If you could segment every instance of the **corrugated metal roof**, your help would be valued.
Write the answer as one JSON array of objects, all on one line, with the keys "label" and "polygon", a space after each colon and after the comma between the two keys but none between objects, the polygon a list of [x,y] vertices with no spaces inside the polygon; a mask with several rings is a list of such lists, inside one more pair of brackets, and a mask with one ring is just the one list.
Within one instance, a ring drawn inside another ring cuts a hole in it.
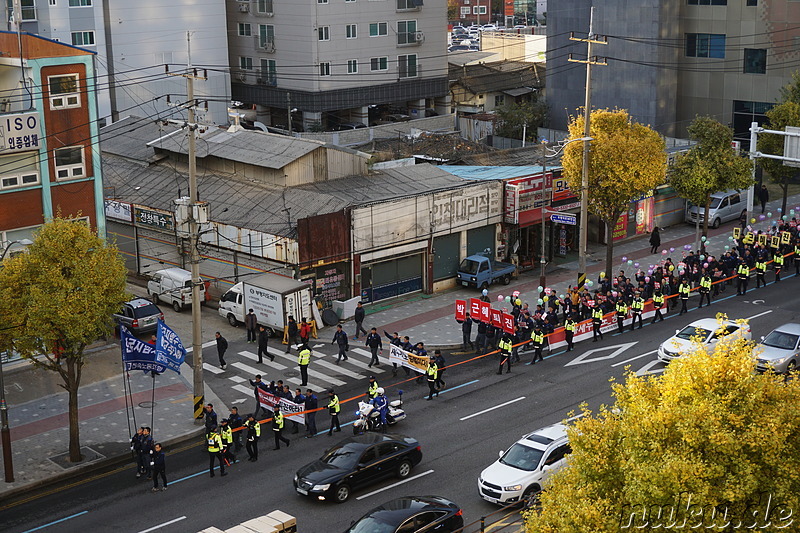
[{"label": "corrugated metal roof", "polygon": [[[542,172],[542,165],[528,166],[465,166],[443,165],[438,167],[461,178],[469,180],[498,180],[513,179]],[[562,168],[560,165],[548,165],[545,170],[549,171]]]},{"label": "corrugated metal roof", "polygon": [[171,125],[164,125],[149,118],[144,118],[133,116],[129,116],[100,129],[101,150],[104,152],[141,161],[153,160],[154,152],[152,148],[148,147],[148,143],[162,136],[179,131],[178,127]]}]

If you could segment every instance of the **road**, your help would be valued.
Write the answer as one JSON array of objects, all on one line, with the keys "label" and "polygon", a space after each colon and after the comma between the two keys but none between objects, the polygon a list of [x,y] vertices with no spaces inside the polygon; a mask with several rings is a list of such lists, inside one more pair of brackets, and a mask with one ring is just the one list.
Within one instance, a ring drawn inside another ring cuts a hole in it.
[{"label": "road", "polygon": [[[725,311],[730,318],[749,318],[755,340],[783,322],[800,322],[800,303],[786,299],[787,288],[796,294],[798,279],[791,278],[736,298],[730,286],[713,305],[679,318],[674,312],[665,321],[621,336],[608,334],[602,343],[581,343],[573,353],[557,353],[535,366],[516,365],[510,374],[496,375],[496,360],[479,360],[450,369],[447,375],[448,389],[430,403],[424,400],[425,385],[403,383],[405,406],[408,417],[397,430],[421,441],[424,461],[413,470],[411,480],[393,487],[397,480],[387,480],[372,488],[355,492],[351,500],[341,505],[309,500],[294,494],[291,478],[299,467],[317,457],[333,439],[323,435],[307,440],[291,434],[291,448],[273,452],[268,427],[262,440],[260,461],[256,465],[246,462],[232,466],[228,477],[208,479],[207,455],[199,445],[180,450],[168,450],[168,477],[171,483],[168,492],[152,494],[146,481],[134,479],[134,467],[106,473],[22,502],[0,503],[0,530],[9,533],[26,532],[58,520],[64,520],[39,531],[60,531],[180,532],[197,531],[212,525],[223,529],[278,508],[297,517],[300,532],[340,532],[369,509],[391,498],[411,494],[437,494],[454,500],[462,506],[466,523],[498,510],[478,497],[475,480],[482,469],[496,459],[498,453],[525,433],[561,420],[585,401],[591,409],[611,400],[608,378],[622,378],[626,366],[641,373],[663,372],[663,365],[655,361],[654,350],[678,328],[691,321]],[[362,392],[366,383],[351,380],[339,389],[343,398]],[[353,420],[353,403],[343,407],[342,421]],[[466,355],[449,355],[448,363],[466,359]],[[321,416],[320,429],[327,429],[327,417]],[[390,372],[380,384],[392,384]],[[691,308],[696,307],[697,297],[691,298]],[[349,425],[339,435],[346,436]],[[390,397],[397,388],[389,387]]]}]

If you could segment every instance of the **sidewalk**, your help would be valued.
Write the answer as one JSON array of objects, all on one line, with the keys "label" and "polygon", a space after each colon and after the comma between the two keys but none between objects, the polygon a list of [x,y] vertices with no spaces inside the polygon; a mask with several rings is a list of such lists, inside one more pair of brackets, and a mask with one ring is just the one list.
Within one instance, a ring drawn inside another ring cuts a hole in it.
[{"label": "sidewalk", "polygon": [[[397,331],[401,336],[408,335],[413,343],[423,341],[429,353],[434,348],[451,349],[461,347],[462,338],[460,326],[454,319],[454,305],[456,299],[467,300],[481,296],[480,290],[472,288],[457,288],[433,295],[416,295],[396,301],[379,302],[365,306],[367,314],[364,325],[368,329],[375,326],[379,333]],[[637,263],[645,272],[664,258],[671,257],[674,263],[679,261],[688,253],[683,247],[687,245],[694,246],[695,226],[681,223],[661,231],[661,250],[667,250],[667,255],[650,254],[648,235],[618,243],[614,247],[615,262],[609,275],[615,275],[622,269],[632,278],[637,266],[621,262],[622,256]],[[489,296],[495,307],[499,306],[498,295],[509,296],[516,290],[521,292],[520,299],[534,308],[538,299],[539,268],[521,274],[508,285],[496,284],[489,287]],[[572,262],[551,267],[546,270],[547,285],[561,295],[565,294],[569,286],[576,284],[578,263]],[[710,228],[706,249],[711,256],[720,257],[732,243],[728,238],[737,223],[730,222],[715,230]],[[606,246],[591,242],[587,248],[587,279],[596,282],[600,272],[605,270]],[[767,203],[767,212],[772,212],[772,219],[759,220],[760,214],[759,209],[754,210],[755,224],[751,224],[754,230],[768,230],[778,215],[777,210],[781,205],[781,198],[776,199]],[[789,196],[787,209],[792,209],[800,203],[800,195]],[[342,325],[350,336],[355,330],[355,323],[351,320]],[[332,329],[326,328],[319,336],[325,338]],[[501,306],[510,309],[511,305],[504,302]]]}]

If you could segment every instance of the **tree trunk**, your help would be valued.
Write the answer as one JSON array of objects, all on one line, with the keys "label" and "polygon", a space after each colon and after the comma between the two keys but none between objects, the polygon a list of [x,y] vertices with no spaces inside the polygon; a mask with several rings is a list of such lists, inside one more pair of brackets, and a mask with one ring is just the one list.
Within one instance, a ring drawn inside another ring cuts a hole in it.
[{"label": "tree trunk", "polygon": [[787,220],[792,220],[788,216],[787,206],[788,196],[788,187],[789,183],[788,181],[788,177],[783,179],[783,180],[780,184],[783,193],[782,202],[782,209],[780,214],[782,218],[782,216],[787,216]]},{"label": "tree trunk", "polygon": [[619,213],[613,218],[613,222],[610,224],[606,222],[607,249],[606,250],[606,262],[605,271],[610,280],[613,278],[613,271],[612,267],[613,261],[613,248],[614,244],[613,239],[613,229],[619,216]]},{"label": "tree trunk", "polygon": [[78,391],[79,390],[81,371],[81,363],[74,358],[68,357],[66,362],[67,370],[67,375],[65,381],[66,388],[68,392],[69,422],[69,460],[72,462],[79,462],[83,459],[81,453],[79,435]]}]

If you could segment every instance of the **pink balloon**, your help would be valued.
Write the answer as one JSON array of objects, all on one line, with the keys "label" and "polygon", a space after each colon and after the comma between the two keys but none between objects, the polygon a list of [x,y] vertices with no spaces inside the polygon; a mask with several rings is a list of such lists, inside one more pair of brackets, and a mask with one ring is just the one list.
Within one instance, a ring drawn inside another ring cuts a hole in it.
[{"label": "pink balloon", "polygon": [[645,278],[645,282],[648,283],[650,282],[650,277],[648,276],[646,277]]},{"label": "pink balloon", "polygon": [[703,264],[704,268],[708,268],[709,266],[709,265],[707,262]]},{"label": "pink balloon", "polygon": [[668,251],[665,249],[663,250],[662,251],[662,255],[667,255]]},{"label": "pink balloon", "polygon": [[504,296],[500,295],[498,295],[497,298],[498,301],[504,301]]}]

